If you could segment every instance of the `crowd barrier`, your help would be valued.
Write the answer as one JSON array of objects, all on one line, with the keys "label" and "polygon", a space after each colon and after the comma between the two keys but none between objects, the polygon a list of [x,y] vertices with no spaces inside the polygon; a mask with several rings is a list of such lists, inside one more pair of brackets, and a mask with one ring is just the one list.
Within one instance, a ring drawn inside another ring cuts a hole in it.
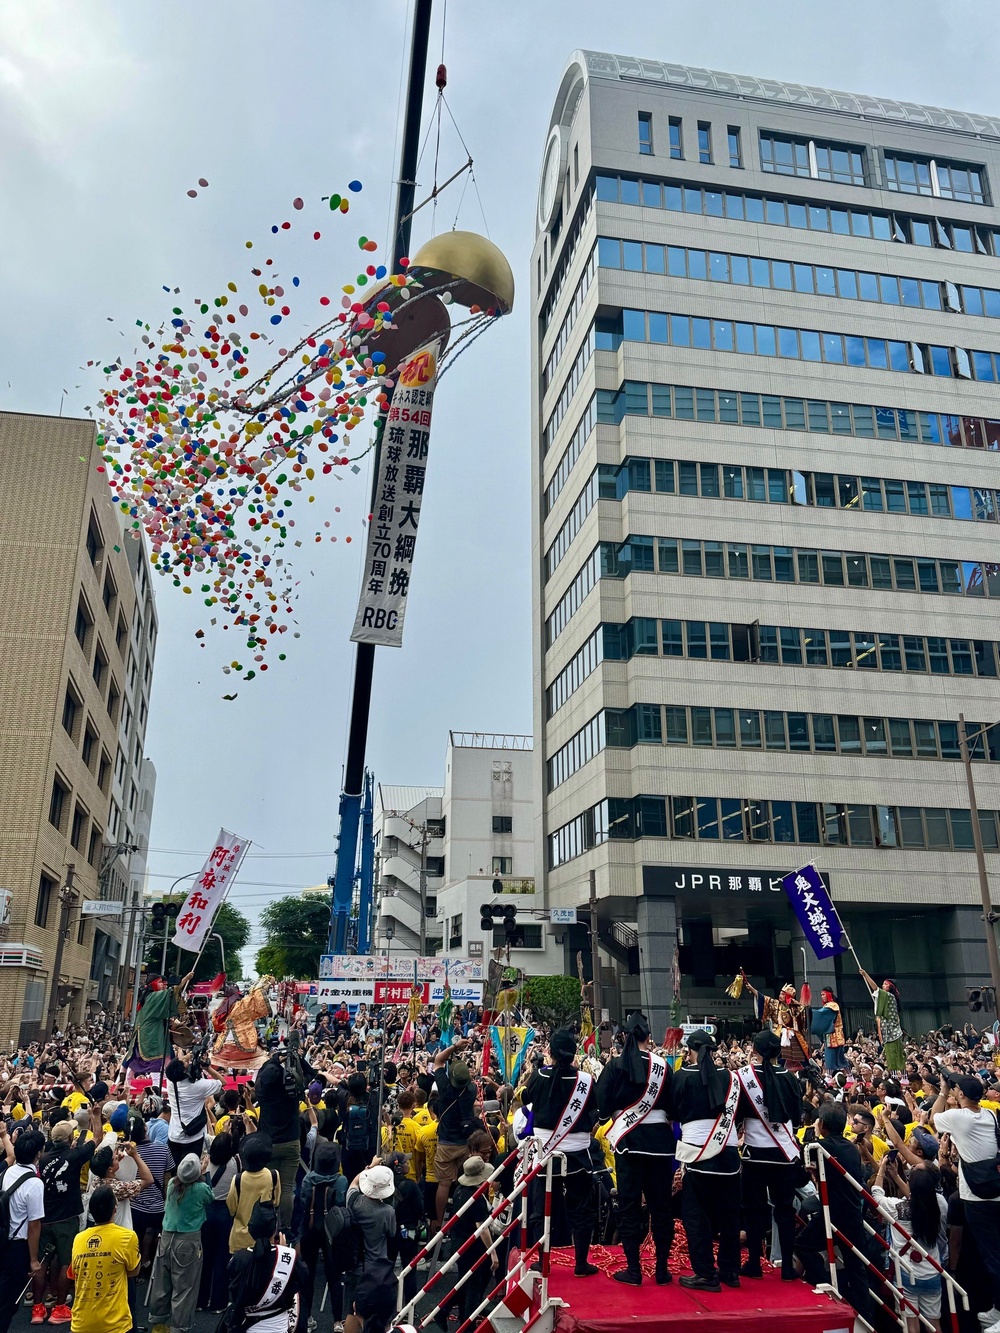
[{"label": "crowd barrier", "polygon": [[[905,1254],[913,1264],[928,1264],[928,1276],[931,1270],[940,1276],[952,1333],[959,1333],[958,1304],[960,1299],[964,1311],[969,1309],[967,1293],[957,1282],[868,1191],[853,1178],[836,1158],[817,1142],[805,1145],[805,1164],[816,1167],[830,1274],[829,1288],[834,1296],[841,1297],[836,1260],[837,1244],[857,1258],[867,1274],[871,1274],[875,1280],[871,1286],[872,1299],[899,1323],[902,1333],[906,1333],[907,1318],[918,1319],[921,1327],[935,1333],[935,1325],[919,1312],[914,1299],[907,1295],[902,1281],[901,1259]],[[865,1230],[880,1246],[891,1253],[895,1282],[890,1281],[868,1256],[831,1223],[827,1170],[830,1166],[864,1199],[904,1241],[899,1251],[867,1222],[863,1223]],[[880,1293],[883,1287],[894,1303],[889,1305]]]}]

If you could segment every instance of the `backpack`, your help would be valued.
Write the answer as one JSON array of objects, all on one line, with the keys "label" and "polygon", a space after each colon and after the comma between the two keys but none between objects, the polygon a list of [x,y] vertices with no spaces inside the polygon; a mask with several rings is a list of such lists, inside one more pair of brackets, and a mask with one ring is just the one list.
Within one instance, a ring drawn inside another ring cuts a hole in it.
[{"label": "backpack", "polygon": [[370,1142],[370,1121],[369,1108],[366,1103],[347,1106],[347,1124],[345,1136],[345,1149],[349,1151],[364,1152],[368,1150]]},{"label": "backpack", "polygon": [[305,1209],[303,1226],[305,1230],[314,1230],[325,1226],[328,1213],[333,1207],[342,1207],[345,1202],[348,1182],[341,1174],[332,1182],[313,1185],[311,1195]]},{"label": "backpack", "polygon": [[[278,1173],[276,1169],[272,1167],[269,1170],[271,1178],[271,1182],[270,1202],[274,1204],[274,1198],[278,1180]],[[239,1208],[241,1182],[241,1178],[244,1173],[241,1169],[237,1174],[235,1178],[236,1206]]]},{"label": "backpack", "polygon": [[11,1199],[20,1189],[25,1182],[35,1177],[34,1171],[28,1169],[14,1184],[0,1191],[0,1257],[3,1251],[10,1242],[11,1216]]},{"label": "backpack", "polygon": [[992,1115],[997,1143],[998,1153],[994,1157],[984,1160],[969,1162],[962,1160],[960,1164],[962,1174],[968,1187],[977,1199],[992,1200],[1000,1198],[1000,1122]]}]

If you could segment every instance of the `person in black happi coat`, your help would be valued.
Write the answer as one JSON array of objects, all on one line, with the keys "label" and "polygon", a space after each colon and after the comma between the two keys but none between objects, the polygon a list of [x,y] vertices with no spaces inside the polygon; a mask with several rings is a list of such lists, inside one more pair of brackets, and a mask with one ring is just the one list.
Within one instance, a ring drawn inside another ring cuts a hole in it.
[{"label": "person in black happi coat", "polygon": [[[556,1134],[577,1088],[578,1072],[574,1065],[577,1049],[576,1037],[569,1029],[561,1029],[551,1036],[548,1052],[550,1063],[538,1069],[530,1078],[522,1096],[522,1105],[531,1109],[533,1134],[542,1151],[551,1139],[555,1152],[565,1154],[565,1175],[559,1175],[560,1158],[553,1165],[553,1191],[563,1195],[575,1253],[575,1275],[579,1277],[596,1275],[599,1271],[588,1259],[596,1214],[590,1147],[592,1131],[597,1115],[597,1102],[592,1078],[585,1076],[587,1088],[568,1133]],[[544,1220],[544,1171],[529,1184],[529,1242],[533,1243],[541,1237]]]},{"label": "person in black happi coat", "polygon": [[739,1112],[743,1122],[744,1144],[742,1159],[742,1192],[749,1260],[740,1271],[745,1277],[762,1277],[761,1256],[765,1237],[770,1227],[768,1204],[769,1199],[781,1249],[781,1275],[783,1280],[794,1280],[796,1276],[793,1258],[795,1235],[794,1193],[802,1178],[801,1158],[795,1132],[801,1116],[802,1099],[801,1086],[795,1074],[777,1070],[775,1063],[782,1050],[780,1037],[768,1029],[755,1034],[753,1042],[755,1054],[750,1066],[751,1078],[762,1093],[762,1107],[744,1089]]},{"label": "person in black happi coat", "polygon": [[[618,1230],[627,1266],[612,1275],[615,1280],[630,1285],[641,1286],[640,1247],[643,1240],[642,1201],[645,1196],[656,1254],[655,1281],[661,1286],[671,1281],[668,1263],[674,1232],[671,1194],[674,1169],[675,1137],[669,1115],[672,1069],[664,1057],[656,1057],[663,1065],[662,1080],[653,1105],[615,1144],[615,1171],[619,1210]],[[617,1119],[643,1097],[650,1080],[651,1047],[649,1022],[641,1012],[634,1012],[625,1025],[627,1035],[622,1054],[608,1061],[597,1084],[597,1099],[602,1119],[614,1115]]]},{"label": "person in black happi coat", "polygon": [[[681,1123],[682,1135],[677,1148],[677,1159],[684,1164],[682,1216],[693,1272],[678,1279],[681,1286],[718,1293],[721,1281],[731,1287],[740,1287],[740,1159],[737,1145],[736,1116],[740,1095],[732,1085],[737,1076],[715,1065],[715,1040],[706,1030],[698,1030],[687,1037],[689,1063],[674,1073],[671,1102],[673,1118]],[[713,1236],[719,1236],[717,1269],[713,1252]]]}]

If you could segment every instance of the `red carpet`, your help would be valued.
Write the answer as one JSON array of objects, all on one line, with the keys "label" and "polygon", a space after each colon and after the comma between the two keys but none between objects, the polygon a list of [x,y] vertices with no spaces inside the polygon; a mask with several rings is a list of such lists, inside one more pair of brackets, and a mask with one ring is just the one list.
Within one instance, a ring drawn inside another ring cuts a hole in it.
[{"label": "red carpet", "polygon": [[804,1282],[782,1283],[776,1272],[767,1272],[762,1280],[743,1279],[740,1290],[723,1287],[719,1294],[691,1292],[679,1286],[676,1279],[667,1287],[657,1287],[649,1274],[638,1289],[613,1282],[605,1273],[623,1266],[619,1248],[592,1247],[591,1260],[603,1270],[598,1276],[582,1279],[573,1277],[571,1252],[554,1251],[549,1293],[567,1302],[568,1307],[559,1312],[556,1323],[558,1333],[674,1333],[736,1333],[822,1333],[851,1333],[855,1317],[850,1307],[816,1294]]}]

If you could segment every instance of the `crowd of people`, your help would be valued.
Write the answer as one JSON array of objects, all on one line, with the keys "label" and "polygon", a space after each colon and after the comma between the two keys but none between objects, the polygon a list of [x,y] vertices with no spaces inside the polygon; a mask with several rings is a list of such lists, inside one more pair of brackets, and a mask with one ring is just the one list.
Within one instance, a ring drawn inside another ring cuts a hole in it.
[{"label": "crowd of people", "polygon": [[511,1085],[498,1072],[482,1010],[473,1005],[442,1018],[433,1011],[325,1009],[259,1028],[263,1047],[248,1073],[213,1066],[199,1048],[165,1050],[158,1076],[136,1078],[127,1065],[131,1042],[96,1026],[13,1051],[0,1064],[0,1333],[25,1300],[33,1323],[71,1324],[71,1333],[190,1333],[199,1309],[222,1319],[221,1333],[384,1332],[399,1316],[398,1275],[405,1270],[402,1301],[413,1302],[437,1265],[454,1253],[449,1276],[426,1301],[443,1333],[477,1311],[507,1270],[511,1245],[499,1206],[528,1171],[528,1246],[537,1247],[545,1224],[544,1178],[531,1165],[559,1155],[550,1228],[578,1278],[682,1286],[707,1294],[753,1282],[772,1269],[785,1281],[828,1282],[827,1240],[813,1143],[823,1150],[830,1218],[838,1236],[840,1292],[872,1326],[892,1327],[887,1282],[901,1285],[914,1333],[921,1319],[941,1328],[943,1271],[969,1293],[962,1333],[1000,1333],[1000,1088],[990,1034],[948,1028],[906,1041],[889,1022],[853,1036],[831,1021],[821,1046],[835,1033],[837,1058],[824,1060],[787,987],[773,1001],[751,989],[762,1026],[752,1039],[718,1040],[707,1028],[664,1050],[640,1012],[594,1038],[578,1025],[538,1032]]}]

